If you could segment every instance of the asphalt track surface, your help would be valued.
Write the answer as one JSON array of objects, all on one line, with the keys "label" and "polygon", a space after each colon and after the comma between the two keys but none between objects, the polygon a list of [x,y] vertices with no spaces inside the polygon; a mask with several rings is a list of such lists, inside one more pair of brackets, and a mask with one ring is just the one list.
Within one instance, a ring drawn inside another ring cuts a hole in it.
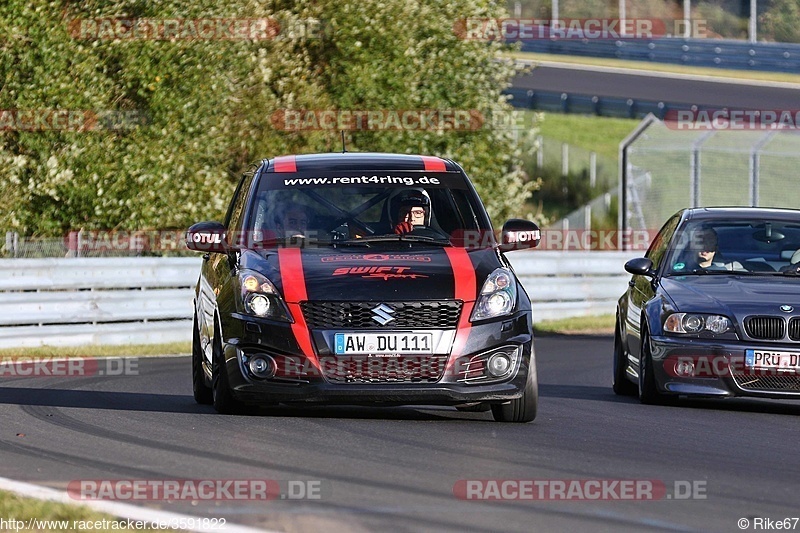
[{"label": "asphalt track surface", "polygon": [[[58,378],[48,377],[4,378],[0,393],[0,476],[64,489],[71,479],[228,479],[321,480],[321,500],[253,502],[149,502],[140,505],[228,520],[241,524],[282,531],[722,531],[740,531],[736,520],[762,518],[780,519],[800,515],[798,440],[800,433],[800,404],[749,400],[683,402],[675,407],[643,406],[634,399],[616,397],[609,388],[612,338],[551,336],[536,338],[540,387],[539,418],[531,424],[493,423],[488,413],[461,413],[452,408],[281,407],[251,416],[221,416],[191,398],[188,357],[140,359],[138,376]],[[675,481],[701,482],[704,499],[641,501],[462,501],[453,496],[454,483],[470,479],[540,479],[559,480],[600,479],[657,480],[673,494]]]},{"label": "asphalt track surface", "polygon": [[517,77],[513,82],[513,87],[543,91],[553,91],[603,97],[626,98],[713,107],[725,107],[739,109],[800,110],[800,89],[781,86],[736,84],[723,81],[712,81],[670,78],[641,71],[641,74],[625,74],[613,72],[545,66],[540,66],[528,74]]}]

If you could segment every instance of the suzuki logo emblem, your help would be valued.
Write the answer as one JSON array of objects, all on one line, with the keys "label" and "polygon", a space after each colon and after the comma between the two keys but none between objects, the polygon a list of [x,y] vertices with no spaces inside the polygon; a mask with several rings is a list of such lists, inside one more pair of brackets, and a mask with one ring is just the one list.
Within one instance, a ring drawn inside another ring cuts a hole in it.
[{"label": "suzuki logo emblem", "polygon": [[393,314],[396,310],[391,307],[383,303],[372,309],[373,314],[372,318],[381,325],[385,325],[394,320]]}]

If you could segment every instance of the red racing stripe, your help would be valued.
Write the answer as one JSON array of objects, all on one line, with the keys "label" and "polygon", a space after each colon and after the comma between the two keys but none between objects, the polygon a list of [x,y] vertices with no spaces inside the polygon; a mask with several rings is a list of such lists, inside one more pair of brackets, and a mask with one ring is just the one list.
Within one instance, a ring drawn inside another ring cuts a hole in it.
[{"label": "red racing stripe", "polygon": [[280,156],[275,158],[274,163],[274,172],[280,172],[278,173],[289,172],[297,172],[296,162],[296,158],[293,154],[289,156]]},{"label": "red racing stripe", "polygon": [[278,259],[285,300],[294,321],[291,326],[296,340],[303,353],[317,369],[321,370],[319,360],[314,352],[309,331],[300,307],[300,302],[308,299],[302,263],[301,250],[297,248],[279,248],[278,253]]},{"label": "red racing stripe", "polygon": [[429,171],[446,171],[445,161],[437,157],[429,156],[421,156],[424,166],[424,170]]},{"label": "red racing stripe", "polygon": [[450,371],[455,359],[465,354],[463,352],[466,346],[471,327],[470,317],[474,306],[477,290],[477,284],[475,270],[465,248],[444,248],[449,260],[454,274],[455,286],[455,298],[463,301],[464,303],[458,325],[456,334],[448,364],[447,371]]}]

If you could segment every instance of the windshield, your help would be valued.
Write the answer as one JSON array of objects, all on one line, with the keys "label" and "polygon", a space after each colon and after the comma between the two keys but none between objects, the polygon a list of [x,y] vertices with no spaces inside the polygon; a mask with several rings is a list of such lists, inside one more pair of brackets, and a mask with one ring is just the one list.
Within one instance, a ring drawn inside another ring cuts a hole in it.
[{"label": "windshield", "polygon": [[262,174],[244,229],[254,234],[254,240],[267,246],[296,245],[298,240],[325,245],[375,245],[400,241],[419,242],[450,246],[473,247],[477,244],[490,245],[491,228],[483,207],[461,174],[454,173],[435,175],[415,173],[383,173],[375,175],[350,175],[297,177],[293,174]]},{"label": "windshield", "polygon": [[756,220],[717,221],[691,221],[676,234],[667,267],[667,274],[679,275],[734,272],[748,274],[796,273],[800,263],[800,223],[777,220],[760,219]]}]

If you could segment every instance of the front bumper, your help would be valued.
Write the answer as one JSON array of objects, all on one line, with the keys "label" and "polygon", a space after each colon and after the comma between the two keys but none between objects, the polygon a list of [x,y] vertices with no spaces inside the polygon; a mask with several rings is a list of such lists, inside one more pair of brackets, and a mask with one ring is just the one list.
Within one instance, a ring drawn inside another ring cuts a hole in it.
[{"label": "front bumper", "polygon": [[792,371],[779,370],[754,370],[745,365],[746,350],[762,350],[800,353],[800,346],[784,343],[759,344],[751,342],[654,336],[651,340],[651,353],[653,361],[653,373],[660,391],[667,394],[715,397],[727,397],[738,396],[786,399],[800,399],[800,375]]},{"label": "front bumper", "polygon": [[[520,312],[510,317],[472,326],[461,357],[450,356],[446,353],[438,354],[442,367],[441,375],[427,380],[397,379],[345,382],[333,380],[303,356],[289,325],[265,321],[238,314],[232,315],[227,329],[233,334],[224,339],[224,351],[229,381],[234,396],[241,401],[252,404],[302,403],[407,405],[416,404],[456,405],[479,402],[503,403],[520,397],[525,387],[532,358],[533,347],[530,314]],[[516,350],[517,354],[510,372],[501,378],[494,378],[489,382],[464,378],[462,362],[479,359],[502,350]],[[278,367],[289,360],[292,371],[291,375],[281,372],[269,379],[255,379],[244,362],[258,354],[269,356],[279,362]],[[312,330],[316,355],[323,361],[336,361],[323,339],[331,337]]]}]

